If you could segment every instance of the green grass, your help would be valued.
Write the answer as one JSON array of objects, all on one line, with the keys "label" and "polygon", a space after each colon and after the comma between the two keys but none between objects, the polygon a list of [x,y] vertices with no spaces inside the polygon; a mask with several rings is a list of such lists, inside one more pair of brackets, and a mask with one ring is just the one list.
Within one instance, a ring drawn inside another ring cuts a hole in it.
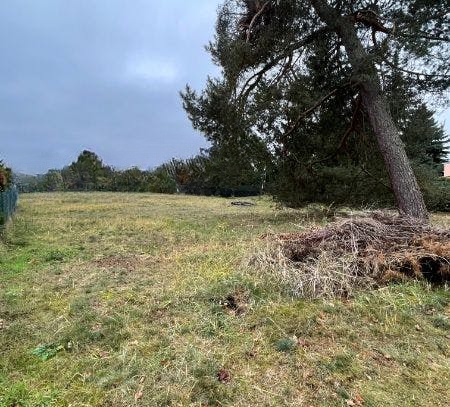
[{"label": "green grass", "polygon": [[[346,406],[353,400],[365,406],[448,406],[450,375],[450,293],[443,288],[432,288],[422,283],[409,283],[361,293],[349,301],[307,301],[290,297],[267,281],[262,281],[242,265],[261,235],[268,232],[295,231],[329,222],[330,211],[316,206],[300,210],[277,209],[268,199],[255,199],[255,207],[232,207],[228,199],[140,194],[22,194],[19,211],[0,248],[0,407],[87,406]],[[225,306],[227,297],[243,297],[242,313]],[[434,215],[433,222],[449,228],[450,215]],[[228,371],[229,380],[219,380],[219,371]]]}]

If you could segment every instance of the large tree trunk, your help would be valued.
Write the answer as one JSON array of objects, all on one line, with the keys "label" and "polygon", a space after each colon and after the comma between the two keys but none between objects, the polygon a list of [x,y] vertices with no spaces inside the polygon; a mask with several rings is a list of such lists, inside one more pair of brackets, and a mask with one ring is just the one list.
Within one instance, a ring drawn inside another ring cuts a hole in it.
[{"label": "large tree trunk", "polygon": [[402,214],[424,220],[428,220],[428,215],[424,200],[416,179],[405,151],[404,145],[399,136],[399,131],[393,121],[387,102],[383,96],[378,74],[372,60],[363,47],[357,35],[354,23],[350,17],[341,16],[335,9],[329,6],[326,0],[310,0],[313,6],[319,16],[325,24],[339,35],[346,50],[353,72],[353,80],[360,86],[363,105],[368,115],[389,175],[399,211]]},{"label": "large tree trunk", "polygon": [[405,151],[404,145],[399,136],[399,132],[395,125],[389,112],[387,103],[380,93],[376,86],[367,83],[362,85],[361,95],[364,107],[369,116],[370,121],[378,142],[378,144],[386,166],[399,210],[403,214],[422,219],[428,219],[428,213],[419,187]]}]

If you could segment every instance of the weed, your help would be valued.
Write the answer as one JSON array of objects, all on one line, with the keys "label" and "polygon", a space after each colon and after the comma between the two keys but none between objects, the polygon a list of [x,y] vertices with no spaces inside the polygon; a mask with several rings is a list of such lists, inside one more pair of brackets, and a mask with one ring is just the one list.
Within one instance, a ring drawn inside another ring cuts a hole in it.
[{"label": "weed", "polygon": [[450,322],[448,317],[441,315],[437,315],[439,316],[434,317],[432,321],[433,326],[439,329],[441,329],[445,331],[450,331]]},{"label": "weed", "polygon": [[275,347],[277,351],[282,352],[292,352],[297,346],[297,342],[295,339],[289,338],[282,338],[275,343]]},{"label": "weed", "polygon": [[55,343],[52,343],[48,344],[40,345],[34,349],[31,353],[36,356],[40,358],[42,361],[46,361],[52,358],[57,355],[57,353],[64,350],[64,347]]},{"label": "weed", "polygon": [[325,368],[331,372],[338,372],[343,373],[347,372],[347,373],[351,370],[355,356],[352,354],[347,353],[343,353],[335,356],[330,362],[324,363]]}]

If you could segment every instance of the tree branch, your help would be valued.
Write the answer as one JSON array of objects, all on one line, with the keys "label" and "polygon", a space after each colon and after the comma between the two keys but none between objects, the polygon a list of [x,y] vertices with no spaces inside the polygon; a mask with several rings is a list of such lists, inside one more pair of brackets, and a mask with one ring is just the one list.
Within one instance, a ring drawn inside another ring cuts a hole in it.
[{"label": "tree branch", "polygon": [[309,166],[312,166],[324,162],[328,161],[336,156],[343,147],[351,133],[355,130],[357,117],[361,109],[362,103],[360,95],[358,95],[355,108],[353,112],[351,123],[348,129],[347,129],[342,137],[338,146],[334,153],[323,159],[317,160],[310,163]]},{"label": "tree branch", "polygon": [[246,42],[248,43],[250,41],[251,31],[258,17],[264,12],[265,8],[269,5],[270,1],[271,0],[269,0],[264,3],[260,10],[254,15],[247,29],[247,33]]},{"label": "tree branch", "polygon": [[382,18],[372,10],[359,10],[353,13],[353,18],[355,22],[361,23],[371,28],[376,32],[380,31],[381,32],[388,34],[392,33],[393,29],[387,27],[381,22]]},{"label": "tree branch", "polygon": [[398,32],[397,35],[401,37],[412,38],[419,38],[426,39],[434,41],[450,42],[450,37],[442,37],[424,32],[423,33],[422,31],[417,34],[409,34]]},{"label": "tree branch", "polygon": [[393,187],[385,183],[381,180],[376,177],[372,174],[362,165],[360,167],[362,171],[368,175],[370,177],[375,180],[375,181],[389,190],[393,192]]},{"label": "tree branch", "polygon": [[445,78],[450,78],[450,74],[432,74],[420,72],[413,71],[402,68],[398,66],[386,59],[383,59],[383,63],[384,62],[388,65],[394,69],[401,71],[410,75],[422,76],[430,78],[440,78],[438,77]]},{"label": "tree branch", "polygon": [[294,122],[289,129],[284,135],[284,137],[285,137],[291,134],[298,126],[301,120],[305,117],[312,113],[319,107],[338,92],[340,90],[347,86],[351,85],[352,81],[350,81],[335,89],[323,97],[311,107],[305,111],[300,113]]},{"label": "tree branch", "polygon": [[[286,58],[290,55],[295,51],[309,44],[319,36],[329,31],[327,27],[324,27],[316,31],[315,31],[304,38],[292,44],[286,48],[283,52],[263,66],[259,71],[254,74],[246,81],[241,90],[238,97],[241,101],[241,103],[245,103],[251,91],[256,87],[263,77],[265,73],[274,67],[281,61]],[[256,80],[252,83],[250,82],[256,78]]]},{"label": "tree branch", "polygon": [[[408,38],[419,38],[426,39],[434,41],[450,42],[450,36],[444,36],[444,37],[434,34],[428,33],[424,31],[418,31],[417,33],[413,34],[402,33],[401,31],[397,31],[393,22],[377,14],[371,10],[357,10],[352,16],[355,22],[361,23],[368,27],[372,28],[372,38],[374,39],[374,43],[376,42],[375,37],[375,32],[382,32],[386,34],[399,35],[397,36]],[[387,27],[383,24],[382,20],[386,21],[390,21],[393,26],[391,28]]]}]

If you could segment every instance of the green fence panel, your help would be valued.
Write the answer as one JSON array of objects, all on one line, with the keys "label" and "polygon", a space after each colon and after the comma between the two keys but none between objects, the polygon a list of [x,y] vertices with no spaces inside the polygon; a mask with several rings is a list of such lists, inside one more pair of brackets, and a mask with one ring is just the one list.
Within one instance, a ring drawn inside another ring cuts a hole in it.
[{"label": "green fence panel", "polygon": [[8,221],[15,211],[17,207],[18,199],[18,191],[16,188],[12,188],[5,191],[0,191],[0,226],[4,224]]}]

